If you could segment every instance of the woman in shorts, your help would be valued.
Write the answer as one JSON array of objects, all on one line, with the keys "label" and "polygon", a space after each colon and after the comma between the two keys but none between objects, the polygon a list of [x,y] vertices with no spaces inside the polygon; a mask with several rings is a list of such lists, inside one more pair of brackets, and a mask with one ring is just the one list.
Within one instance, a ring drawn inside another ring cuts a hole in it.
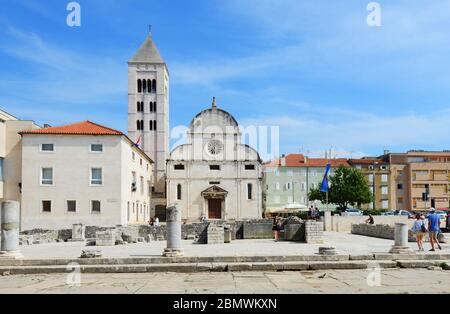
[{"label": "woman in shorts", "polygon": [[416,219],[411,230],[415,234],[417,242],[419,249],[419,251],[424,251],[423,244],[423,238],[427,231],[427,230],[424,219],[423,219],[421,214],[417,214],[415,218],[417,218]]}]

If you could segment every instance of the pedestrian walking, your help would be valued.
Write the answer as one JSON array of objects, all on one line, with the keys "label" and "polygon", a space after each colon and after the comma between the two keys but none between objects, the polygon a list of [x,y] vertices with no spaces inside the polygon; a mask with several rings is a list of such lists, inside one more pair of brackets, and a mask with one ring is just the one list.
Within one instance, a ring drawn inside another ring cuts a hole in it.
[{"label": "pedestrian walking", "polygon": [[280,233],[279,224],[279,219],[277,216],[273,218],[273,224],[272,229],[274,233],[274,237],[275,241],[278,241],[279,237],[279,231]]},{"label": "pedestrian walking", "polygon": [[428,216],[428,228],[431,247],[430,251],[435,251],[435,244],[440,250],[442,249],[439,243],[438,239],[438,235],[440,231],[440,217],[439,215],[435,213],[435,209],[431,207],[430,212]]},{"label": "pedestrian walking", "polygon": [[158,227],[160,226],[160,222],[158,217],[155,217],[154,220],[154,224],[157,228]]},{"label": "pedestrian walking", "polygon": [[427,231],[426,225],[422,215],[418,213],[415,217],[416,220],[415,220],[411,230],[415,235],[419,249],[419,251],[424,251],[423,244],[423,238],[425,235]]}]

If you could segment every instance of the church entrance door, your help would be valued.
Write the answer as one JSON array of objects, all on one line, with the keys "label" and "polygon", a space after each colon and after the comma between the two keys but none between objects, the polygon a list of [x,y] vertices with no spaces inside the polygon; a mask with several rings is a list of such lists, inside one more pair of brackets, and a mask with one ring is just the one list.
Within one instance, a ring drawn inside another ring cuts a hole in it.
[{"label": "church entrance door", "polygon": [[210,198],[212,199],[208,199],[208,215],[209,219],[222,219],[222,199],[218,199]]}]

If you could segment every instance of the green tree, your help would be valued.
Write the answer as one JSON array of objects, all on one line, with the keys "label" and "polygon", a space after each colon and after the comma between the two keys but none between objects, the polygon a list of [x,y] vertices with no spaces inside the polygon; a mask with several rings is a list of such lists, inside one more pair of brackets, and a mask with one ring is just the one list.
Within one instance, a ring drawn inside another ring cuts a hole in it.
[{"label": "green tree", "polygon": [[[335,171],[334,175],[329,177],[330,185],[328,199],[329,203],[336,204],[339,210],[343,211],[350,206],[365,204],[372,202],[373,198],[372,192],[369,188],[364,176],[362,172],[356,168],[340,167]],[[326,193],[321,192],[320,187],[309,190],[309,200],[318,200],[325,204],[326,201]]]}]

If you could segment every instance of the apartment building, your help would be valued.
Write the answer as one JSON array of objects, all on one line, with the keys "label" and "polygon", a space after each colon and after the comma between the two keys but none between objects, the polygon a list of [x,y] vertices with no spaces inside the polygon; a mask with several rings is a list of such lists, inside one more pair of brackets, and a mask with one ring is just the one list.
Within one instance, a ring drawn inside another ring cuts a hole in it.
[{"label": "apartment building", "polygon": [[[319,210],[326,210],[326,205],[318,201],[314,202],[309,200],[308,193],[312,188],[316,188],[321,185],[328,160],[324,158],[309,158],[301,154],[289,154],[264,164],[263,167],[264,177],[263,181],[264,195],[264,202],[265,212],[268,213],[283,208],[289,204],[300,204],[308,207],[314,203]],[[334,170],[340,166],[349,167],[349,164],[346,159],[333,159],[329,161],[331,165],[330,175],[334,175]]]},{"label": "apartment building", "polygon": [[54,230],[71,228],[73,223],[81,223],[92,226],[112,227],[118,225],[146,223],[150,217],[150,205],[152,186],[152,160],[125,135],[122,132],[88,121],[56,127],[51,127],[34,130],[30,129],[19,132],[22,136],[22,189],[21,230],[28,230],[37,228]]},{"label": "apartment building", "polygon": [[394,208],[392,203],[391,205],[390,191],[391,187],[390,182],[390,167],[389,162],[381,158],[369,157],[365,157],[360,159],[348,159],[349,164],[362,172],[367,180],[367,183],[374,197],[374,201],[369,204],[360,205],[364,209],[383,209],[385,210]]},{"label": "apartment building", "polygon": [[[450,206],[450,151],[409,151],[406,153],[393,153],[385,155],[382,158],[390,164],[391,175],[390,186],[390,197],[396,209],[400,209],[416,211],[425,211],[432,207],[439,209],[448,209]],[[423,200],[423,194],[429,189],[429,200]]]},{"label": "apartment building", "polygon": [[17,133],[24,129],[36,130],[40,128],[33,121],[25,120],[21,120],[10,114],[0,109],[0,200],[9,200],[20,201],[21,195],[21,184],[22,162],[22,153],[21,136]]}]

